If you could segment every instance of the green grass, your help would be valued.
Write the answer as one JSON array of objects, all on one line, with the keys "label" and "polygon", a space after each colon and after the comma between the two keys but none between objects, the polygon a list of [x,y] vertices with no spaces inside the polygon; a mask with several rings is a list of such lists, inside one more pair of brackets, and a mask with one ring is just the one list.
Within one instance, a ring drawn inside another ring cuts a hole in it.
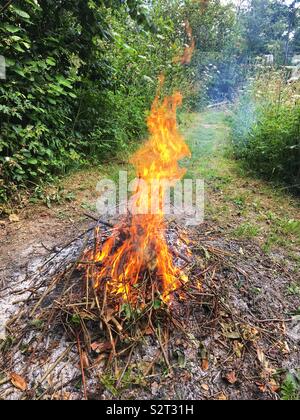
[{"label": "green grass", "polygon": [[281,400],[287,400],[285,401],[296,400],[300,401],[300,372],[296,373],[297,374],[287,373],[287,374],[285,378],[281,387]]},{"label": "green grass", "polygon": [[245,239],[257,238],[265,252],[269,252],[275,248],[282,248],[288,252],[295,252],[300,243],[299,201],[280,189],[271,184],[252,176],[239,162],[233,159],[230,147],[230,135],[227,112],[211,110],[200,114],[194,114],[189,129],[185,130],[185,136],[192,152],[192,158],[184,163],[187,168],[186,178],[200,178],[205,180],[206,196],[206,219],[210,219],[227,230],[232,237]]},{"label": "green grass", "polygon": [[[195,177],[201,177],[214,182],[216,180],[222,184],[230,182],[230,178],[228,175],[224,176],[221,169],[224,152],[227,147],[228,141],[228,128],[226,122],[226,114],[222,112],[209,111],[196,116],[191,127],[186,133],[186,138],[192,153],[192,159],[188,161],[188,170],[186,177],[194,178]],[[214,163],[217,158],[220,166],[220,171],[216,170],[216,167]]]},{"label": "green grass", "polygon": [[279,226],[281,228],[282,232],[287,234],[291,234],[295,235],[300,241],[300,221],[299,221],[292,219],[288,220],[286,219],[280,221]]},{"label": "green grass", "polygon": [[300,296],[300,283],[292,282],[287,288],[287,294],[293,296]]},{"label": "green grass", "polygon": [[270,228],[270,232],[264,245],[263,248],[268,253],[275,245],[279,245],[283,247],[287,247],[289,243],[296,245],[300,245],[300,221],[292,219],[285,218],[281,218],[277,216],[272,212],[268,212],[265,217],[268,221]]},{"label": "green grass", "polygon": [[259,227],[257,226],[255,226],[250,223],[242,223],[235,229],[234,233],[236,237],[248,239],[254,238],[259,235],[260,231]]}]

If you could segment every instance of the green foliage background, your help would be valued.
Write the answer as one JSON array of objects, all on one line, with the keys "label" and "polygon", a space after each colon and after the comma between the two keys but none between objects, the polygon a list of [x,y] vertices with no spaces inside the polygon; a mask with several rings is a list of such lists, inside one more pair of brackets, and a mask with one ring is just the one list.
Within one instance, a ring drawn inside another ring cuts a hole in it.
[{"label": "green foliage background", "polygon": [[[256,71],[255,62],[257,55],[274,53],[276,65],[285,63],[293,52],[300,52],[298,0],[288,7],[277,0],[251,0],[248,7],[240,9],[216,0],[8,0],[2,3],[10,6],[0,10],[0,54],[6,58],[7,78],[0,81],[0,203],[13,198],[24,188],[32,189],[72,169],[109,160],[146,136],[146,116],[157,90],[157,78],[162,72],[167,76],[162,95],[169,94],[179,89],[185,96],[185,109],[200,110],[210,101],[234,100],[246,79]],[[285,108],[282,104],[281,109],[265,107],[267,113],[260,112],[261,127],[257,126],[251,135],[266,139],[270,136],[276,138],[277,155],[273,147],[268,164],[274,173],[283,173],[280,144],[290,145],[294,157],[298,123],[298,109]],[[178,59],[189,42],[185,29],[186,20],[190,23],[196,43],[196,48],[190,65],[183,67]],[[263,150],[253,140],[251,144],[256,154],[246,156],[258,162],[258,150],[266,157],[269,153],[270,141],[263,142]],[[291,179],[295,178],[296,164],[289,159],[288,165],[292,167]],[[236,142],[249,144],[248,133],[242,139],[236,136]],[[259,170],[266,172],[271,171],[261,166]]]},{"label": "green foliage background", "polygon": [[[36,1],[32,0],[23,0],[14,2],[2,13],[0,26],[1,46],[0,54],[5,57],[7,66],[7,79],[0,84],[0,118],[1,124],[0,151],[0,201],[6,200],[22,187],[30,187],[81,165],[109,158],[127,146],[133,140],[138,140],[145,135],[145,114],[155,95],[158,75],[163,71],[168,74],[173,86],[182,82],[185,69],[173,63],[173,58],[182,51],[183,42],[175,33],[175,22],[162,16],[163,10],[156,6],[150,12],[141,2],[132,2],[89,0]],[[184,86],[187,94],[188,82]]]},{"label": "green foliage background", "polygon": [[232,119],[233,141],[235,156],[244,160],[247,166],[269,180],[274,180],[287,183],[300,191],[300,89],[300,83],[287,84],[286,79],[286,73],[281,71],[270,70],[262,74],[258,74],[235,105],[235,111]]}]

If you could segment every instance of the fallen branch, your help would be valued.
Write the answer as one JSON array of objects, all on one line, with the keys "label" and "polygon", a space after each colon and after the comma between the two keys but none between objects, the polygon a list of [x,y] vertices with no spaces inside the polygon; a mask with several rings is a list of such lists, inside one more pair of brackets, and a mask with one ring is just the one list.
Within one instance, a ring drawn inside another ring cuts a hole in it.
[{"label": "fallen branch", "polygon": [[225,101],[223,101],[218,103],[212,104],[208,106],[207,105],[207,109],[211,109],[220,107],[221,106],[228,105],[229,103],[229,101],[227,100]]},{"label": "fallen branch", "polygon": [[95,217],[96,216],[89,214],[91,213],[84,213],[84,217],[85,216],[97,222],[97,224],[99,224],[110,228],[114,228],[114,225],[111,224]]}]

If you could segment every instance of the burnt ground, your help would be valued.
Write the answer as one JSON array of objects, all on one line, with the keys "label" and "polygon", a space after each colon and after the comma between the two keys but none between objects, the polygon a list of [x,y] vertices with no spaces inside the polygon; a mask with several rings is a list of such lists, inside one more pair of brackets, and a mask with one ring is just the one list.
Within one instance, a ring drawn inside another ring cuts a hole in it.
[{"label": "burnt ground", "polygon": [[[107,365],[110,354],[85,347],[87,394],[90,399],[231,399],[278,399],[282,382],[288,372],[297,374],[300,361],[300,319],[296,309],[299,305],[299,297],[288,293],[289,286],[294,278],[294,269],[280,266],[274,259],[263,254],[259,247],[250,241],[225,240],[211,223],[205,223],[189,232],[193,254],[188,271],[191,281],[184,301],[175,300],[169,311],[174,317],[174,322],[165,322],[167,329],[163,336],[163,344],[168,360],[167,364],[157,338],[151,331],[146,333],[135,348],[124,374],[124,368],[128,362],[127,353],[118,359],[118,370]],[[37,293],[29,297],[39,279],[33,277],[43,260],[31,259],[25,271],[20,268],[18,281],[9,281],[2,293],[2,309],[9,320],[6,339],[2,344],[1,398],[8,399],[83,399],[82,382],[77,345],[64,330],[64,322],[49,323],[50,332],[44,329],[45,321],[41,311],[31,314],[45,291],[48,283]],[[50,263],[50,277],[59,271],[60,266],[76,257],[82,244],[79,239],[58,256],[54,264]],[[89,332],[92,344],[106,345],[108,339],[100,329],[97,335],[92,328]],[[11,374],[18,374],[26,383],[26,391],[22,392],[11,379]],[[59,298],[60,288],[40,306],[52,305]],[[120,352],[128,346],[128,337],[117,344]],[[19,314],[19,320],[14,319],[14,314]]]},{"label": "burnt ground", "polygon": [[[87,210],[91,211],[94,200],[93,190],[97,175],[76,174],[64,182],[67,191],[75,192],[76,198],[70,203],[56,204],[50,209],[40,206],[27,206],[15,212],[19,217],[1,221],[0,267],[1,281],[0,304],[0,346],[1,350],[0,399],[84,399],[80,362],[83,358],[88,399],[216,399],[223,400],[299,398],[297,384],[300,365],[300,318],[299,239],[297,228],[299,217],[299,203],[291,197],[273,190],[266,184],[251,178],[237,170],[234,163],[227,161],[217,153],[219,142],[209,142],[209,160],[204,150],[192,163],[190,170],[196,174],[198,162],[203,176],[207,181],[206,222],[186,232],[191,240],[192,258],[188,269],[190,281],[185,300],[175,300],[170,312],[175,319],[164,323],[166,327],[159,342],[152,330],[144,335],[129,358],[124,352],[117,365],[109,365],[109,352],[105,346],[108,338],[103,331],[90,331],[93,348],[82,342],[82,358],[78,354],[78,344],[65,331],[65,321],[46,324],[40,312],[33,311],[56,272],[76,258],[82,245],[81,238],[62,251],[62,247],[87,229],[91,222],[82,215]],[[210,114],[203,120],[199,116],[189,135],[192,140],[199,137],[199,122],[203,130],[220,131],[214,138],[224,138],[224,120],[219,121],[220,116]],[[51,264],[46,277],[38,271],[45,261],[58,254]],[[120,351],[128,346],[129,337],[118,343]],[[52,303],[60,295],[58,290],[48,303]],[[42,278],[46,281],[40,289],[36,287]],[[206,159],[201,167],[200,160]]]}]

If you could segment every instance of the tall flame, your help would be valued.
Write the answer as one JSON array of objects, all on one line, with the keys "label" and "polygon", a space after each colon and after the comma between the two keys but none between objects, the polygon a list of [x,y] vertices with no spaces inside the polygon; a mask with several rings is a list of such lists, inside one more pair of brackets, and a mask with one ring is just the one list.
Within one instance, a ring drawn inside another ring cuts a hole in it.
[{"label": "tall flame", "polygon": [[[87,252],[86,256],[93,264],[87,266],[87,280],[93,279],[95,289],[106,288],[107,293],[118,298],[119,302],[128,302],[141,305],[156,293],[159,293],[163,301],[168,303],[173,292],[181,287],[187,280],[179,268],[174,265],[172,253],[169,249],[166,237],[166,228],[163,205],[167,190],[170,185],[174,185],[185,175],[185,170],[179,166],[179,162],[182,158],[190,156],[190,151],[178,129],[176,120],[177,108],[182,104],[182,95],[177,91],[173,96],[165,98],[161,103],[158,94],[153,103],[148,121],[149,139],[132,157],[131,162],[134,166],[139,180],[136,193],[131,200],[129,210],[131,214],[127,223],[122,223],[116,228],[116,233],[101,246],[98,240],[95,249]],[[189,63],[194,45],[193,41],[191,46],[187,48],[182,59],[182,63]],[[149,280],[152,276],[156,279],[149,289]],[[151,212],[153,202],[156,206],[157,212]],[[141,214],[137,214],[136,208],[146,210]],[[190,39],[192,38],[191,31],[188,24],[187,28]],[[144,277],[147,272],[148,280]],[[164,81],[161,77],[160,84]]]},{"label": "tall flame", "polygon": [[[138,176],[148,188],[139,188],[131,203],[131,206],[150,210],[148,214],[133,214],[129,226],[121,226],[117,233],[106,242],[101,250],[97,250],[95,256],[91,250],[89,256],[95,262],[94,267],[88,269],[88,277],[94,269],[95,288],[100,288],[103,281],[107,278],[107,286],[111,294],[117,296],[125,302],[137,303],[138,295],[133,293],[144,279],[140,277],[146,270],[155,271],[155,275],[160,282],[158,291],[166,303],[170,300],[170,294],[181,286],[186,279],[178,268],[174,266],[172,254],[169,250],[165,235],[165,224],[163,210],[163,205],[168,185],[174,184],[181,179],[185,172],[178,164],[179,160],[190,155],[190,151],[177,127],[176,118],[177,107],[182,103],[182,97],[180,93],[176,93],[159,104],[158,96],[154,101],[148,123],[150,138],[145,144],[132,158]],[[150,214],[153,197],[158,198],[159,202],[157,214]],[[158,190],[154,191],[156,185]]]}]

